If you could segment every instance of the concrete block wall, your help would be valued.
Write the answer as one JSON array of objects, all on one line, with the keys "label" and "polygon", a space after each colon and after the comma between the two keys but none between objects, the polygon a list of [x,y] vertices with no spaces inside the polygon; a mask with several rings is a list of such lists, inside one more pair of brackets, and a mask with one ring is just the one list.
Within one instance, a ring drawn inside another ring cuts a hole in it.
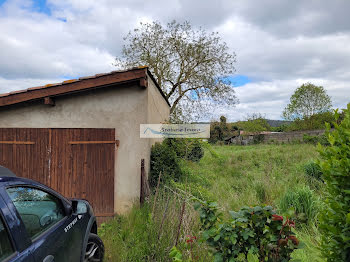
[{"label": "concrete block wall", "polygon": [[305,133],[306,134],[312,136],[319,136],[324,134],[326,130],[311,130],[307,131],[300,131],[271,133],[269,134],[264,134],[264,137],[263,142],[271,142],[286,143],[299,141],[303,141],[303,137]]}]

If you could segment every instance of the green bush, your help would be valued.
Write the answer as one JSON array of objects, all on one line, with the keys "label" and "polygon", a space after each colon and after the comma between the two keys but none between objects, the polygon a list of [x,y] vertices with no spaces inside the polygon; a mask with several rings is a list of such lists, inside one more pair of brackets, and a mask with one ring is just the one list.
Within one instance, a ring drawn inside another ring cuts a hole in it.
[{"label": "green bush", "polygon": [[299,242],[292,230],[295,225],[294,221],[287,217],[278,216],[270,206],[262,207],[258,206],[252,207],[244,207],[237,212],[230,211],[231,218],[226,221],[221,220],[222,214],[218,210],[216,202],[204,203],[198,204],[196,208],[200,210],[200,216],[202,232],[202,237],[211,248],[214,254],[214,261],[220,262],[227,261],[248,261],[248,257],[254,256],[260,261],[272,261],[276,262],[289,261],[291,253],[297,248]]},{"label": "green bush", "polygon": [[315,144],[315,145],[319,143],[322,145],[326,146],[330,144],[329,143],[326,136],[327,135],[313,136],[306,134],[304,134],[303,137],[303,142],[306,143]]},{"label": "green bush", "polygon": [[321,168],[318,164],[314,162],[307,163],[304,167],[305,174],[310,178],[312,178],[318,180],[323,181],[322,176],[322,172]]},{"label": "green bush", "polygon": [[295,211],[298,221],[303,222],[309,223],[314,222],[318,213],[320,208],[319,205],[319,201],[312,191],[309,187],[304,186],[302,187],[298,187],[294,189],[289,189],[281,198],[279,202],[279,208],[282,213],[287,212],[292,207]]},{"label": "green bush", "polygon": [[306,117],[302,119],[297,119],[291,124],[286,127],[285,131],[294,131],[307,130],[311,130],[324,129],[325,127],[325,123],[331,123],[335,122],[335,118],[333,113],[331,112],[325,112],[321,113],[315,114],[309,117]]},{"label": "green bush", "polygon": [[149,177],[149,183],[151,187],[156,187],[160,173],[162,173],[161,182],[166,183],[172,180],[177,181],[181,177],[182,173],[179,162],[179,159],[173,147],[169,146],[164,142],[162,143],[157,143],[152,146],[151,153],[151,161],[150,165],[151,167]]},{"label": "green bush", "polygon": [[[321,247],[322,252],[327,261],[350,261],[350,102],[344,112],[344,119],[339,125],[335,123],[334,126],[335,130],[330,133],[330,125],[327,126],[327,135],[330,147],[320,147],[319,149],[322,159],[320,163],[327,191],[325,202],[325,207],[322,211],[320,217],[320,228],[323,235]],[[336,110],[336,120],[339,116]]]},{"label": "green bush", "polygon": [[204,153],[204,152],[201,141],[198,139],[193,139],[173,138],[166,138],[163,143],[174,150],[177,156],[177,157],[195,162],[197,162],[203,157]]},{"label": "green bush", "polygon": [[162,173],[162,177],[161,179],[162,183],[167,183],[171,180],[178,181],[183,174],[180,163],[181,159],[197,162],[203,157],[204,153],[201,141],[197,139],[187,139],[167,138],[161,143],[157,143],[152,147],[151,152],[151,168],[149,178],[149,182],[151,187],[155,187],[157,185],[159,174]]},{"label": "green bush", "polygon": [[204,155],[204,150],[199,140],[194,140],[191,146],[191,149],[188,155],[188,160],[193,161],[191,162],[196,162],[200,161],[200,160]]}]

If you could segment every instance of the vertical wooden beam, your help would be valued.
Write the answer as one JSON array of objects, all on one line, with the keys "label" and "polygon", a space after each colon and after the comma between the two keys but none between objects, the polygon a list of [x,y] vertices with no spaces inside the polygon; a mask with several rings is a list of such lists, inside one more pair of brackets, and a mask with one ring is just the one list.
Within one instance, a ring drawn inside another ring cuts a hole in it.
[{"label": "vertical wooden beam", "polygon": [[140,203],[143,204],[145,200],[145,185],[144,187],[145,183],[145,160],[143,159],[141,159],[141,179],[140,183],[141,181],[140,190]]}]

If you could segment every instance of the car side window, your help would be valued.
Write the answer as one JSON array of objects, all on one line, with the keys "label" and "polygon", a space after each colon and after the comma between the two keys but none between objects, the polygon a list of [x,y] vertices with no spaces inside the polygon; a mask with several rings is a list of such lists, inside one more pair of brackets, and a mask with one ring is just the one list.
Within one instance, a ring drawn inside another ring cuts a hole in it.
[{"label": "car side window", "polygon": [[8,233],[0,216],[0,261],[2,261],[14,253],[14,251],[12,247]]},{"label": "car side window", "polygon": [[32,239],[39,235],[64,217],[64,209],[62,203],[59,199],[52,195],[48,193],[38,189],[29,187],[13,187],[6,189],[23,222],[29,235]]}]

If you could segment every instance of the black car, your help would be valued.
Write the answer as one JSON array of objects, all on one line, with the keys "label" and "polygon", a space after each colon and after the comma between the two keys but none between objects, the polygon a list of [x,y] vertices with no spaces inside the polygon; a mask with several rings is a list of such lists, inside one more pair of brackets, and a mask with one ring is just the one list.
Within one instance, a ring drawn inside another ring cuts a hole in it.
[{"label": "black car", "polygon": [[16,177],[9,169],[0,166],[0,261],[9,261],[48,262],[53,261],[57,262],[102,261],[104,254],[104,246],[102,241],[97,235],[97,227],[96,220],[91,207],[87,201],[75,199],[68,199],[48,187],[29,179]]}]

